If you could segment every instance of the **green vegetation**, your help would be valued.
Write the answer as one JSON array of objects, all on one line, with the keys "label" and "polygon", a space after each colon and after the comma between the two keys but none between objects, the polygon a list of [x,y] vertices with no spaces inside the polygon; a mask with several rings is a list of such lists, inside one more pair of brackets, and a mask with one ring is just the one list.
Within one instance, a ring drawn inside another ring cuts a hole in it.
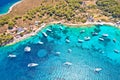
[{"label": "green vegetation", "polygon": [[7,16],[5,16],[1,18],[0,21],[0,27],[4,25],[4,24],[8,24],[9,17]]},{"label": "green vegetation", "polygon": [[[97,11],[98,8],[102,10],[103,10],[103,15],[115,17],[113,18],[120,18],[120,2],[117,0],[97,0],[96,4],[97,4],[98,7],[97,8],[95,4],[89,4],[91,5],[86,4],[84,0],[41,0],[43,1],[41,5],[35,8],[28,11],[23,15],[22,16],[16,15],[14,17],[10,18],[9,16],[5,16],[0,19],[0,26],[3,26],[4,24],[8,24],[8,26],[13,26],[15,25],[17,20],[22,19],[23,21],[30,20],[30,21],[35,18],[39,18],[41,22],[43,22],[49,19],[45,19],[45,17],[47,18],[51,18],[55,20],[62,20],[76,22],[86,22],[87,17],[85,13],[87,13],[87,10],[94,9],[96,9]],[[81,15],[83,16],[80,16]]]},{"label": "green vegetation", "polygon": [[[74,16],[78,15],[79,12],[85,12],[85,10],[82,6],[81,8],[82,0],[60,0],[62,1],[58,1],[55,5],[49,5],[41,4],[41,6],[27,12],[26,17],[23,18],[23,20],[29,19],[30,20],[36,17],[35,14],[37,14],[37,15],[40,19],[40,21],[43,17],[44,16],[48,16],[52,17],[56,20],[57,18],[57,20],[61,20],[62,18],[62,20],[73,21],[73,20],[78,21],[76,20],[81,21],[83,21],[81,17],[80,16],[79,20],[74,18],[76,17]],[[84,21],[86,21],[85,18]]]},{"label": "green vegetation", "polygon": [[[82,2],[82,0],[60,0],[59,2],[59,0],[55,2],[53,1],[47,1],[43,0],[43,3],[39,6],[33,9],[28,11],[27,13],[22,16],[16,16],[11,19],[12,18],[7,17],[7,18],[5,17],[1,18],[0,21],[0,26],[3,26],[4,24],[8,24],[8,26],[13,26],[16,22],[16,20],[22,19],[23,21],[27,20],[31,20],[37,17],[39,17],[39,19],[43,22],[44,20],[48,20],[43,18],[45,15],[47,18],[51,18],[51,17],[56,20],[63,20],[76,22],[77,21],[84,21],[84,22],[86,21],[84,17],[84,20],[82,20],[82,17],[80,17],[76,19],[76,15],[80,12],[83,12],[84,14],[85,10],[82,6],[81,8]],[[49,2],[52,4],[47,5],[46,6],[47,2]]]},{"label": "green vegetation", "polygon": [[108,16],[113,16],[115,18],[119,18],[120,20],[120,2],[116,0],[97,0],[97,3],[95,3],[99,6],[97,7],[104,11],[104,14]]},{"label": "green vegetation", "polygon": [[13,36],[12,36],[9,34],[8,34],[2,33],[4,34],[0,34],[0,46],[4,45],[8,43],[13,40]]}]

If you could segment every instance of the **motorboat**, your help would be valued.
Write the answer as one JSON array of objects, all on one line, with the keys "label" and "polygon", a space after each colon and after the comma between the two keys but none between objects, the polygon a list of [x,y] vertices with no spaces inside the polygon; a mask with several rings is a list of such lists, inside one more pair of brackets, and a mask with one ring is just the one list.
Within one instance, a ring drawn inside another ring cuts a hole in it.
[{"label": "motorboat", "polygon": [[55,55],[59,56],[61,53],[62,52],[56,52]]},{"label": "motorboat", "polygon": [[52,32],[52,30],[48,28],[46,29],[48,32]]},{"label": "motorboat", "polygon": [[9,54],[8,57],[13,58],[17,57],[16,56],[15,54]]},{"label": "motorboat", "polygon": [[99,34],[96,32],[92,32],[93,37],[94,36],[97,36]]},{"label": "motorboat", "polygon": [[84,41],[85,40],[78,39],[79,44],[80,43],[83,43]]},{"label": "motorboat", "polygon": [[70,62],[65,62],[64,65],[71,66],[72,66],[72,63]]},{"label": "motorboat", "polygon": [[46,37],[49,36],[44,32],[41,33]]},{"label": "motorboat", "polygon": [[26,52],[30,52],[31,51],[31,47],[27,46],[24,48],[25,53]]},{"label": "motorboat", "polygon": [[60,30],[63,30],[63,28],[64,27],[60,26]]},{"label": "motorboat", "polygon": [[114,49],[115,54],[116,53],[120,53],[120,51],[116,49]]},{"label": "motorboat", "polygon": [[104,41],[104,39],[103,38],[99,38],[100,41]]},{"label": "motorboat", "polygon": [[73,51],[70,49],[68,49],[68,53],[71,53]]},{"label": "motorboat", "polygon": [[86,41],[88,41],[92,38],[88,37],[84,37],[85,42]]},{"label": "motorboat", "polygon": [[102,34],[103,37],[108,37],[110,35],[106,34]]},{"label": "motorboat", "polygon": [[41,45],[45,43],[40,41],[39,40],[38,44],[42,44]]},{"label": "motorboat", "polygon": [[86,30],[81,30],[80,33],[84,33],[85,31]]},{"label": "motorboat", "polygon": [[113,42],[116,43],[116,39],[113,39]]},{"label": "motorboat", "polygon": [[65,42],[70,43],[70,40],[68,39],[65,40],[67,41]]},{"label": "motorboat", "polygon": [[99,72],[102,71],[102,68],[95,68],[94,70],[95,72]]},{"label": "motorboat", "polygon": [[30,63],[29,62],[28,67],[35,67],[39,65],[40,64],[34,63]]}]

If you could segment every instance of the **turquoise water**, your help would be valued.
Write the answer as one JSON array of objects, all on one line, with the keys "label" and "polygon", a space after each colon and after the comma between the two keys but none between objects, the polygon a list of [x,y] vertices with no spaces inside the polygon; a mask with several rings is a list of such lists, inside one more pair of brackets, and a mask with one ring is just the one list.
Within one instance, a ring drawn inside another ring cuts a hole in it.
[{"label": "turquoise water", "polygon": [[9,10],[11,6],[12,6],[17,2],[22,0],[0,0],[0,15],[2,15],[8,13]]},{"label": "turquoise water", "polygon": [[[0,50],[0,77],[2,77],[2,80],[120,80],[120,54],[114,52],[114,49],[120,50],[120,37],[119,39],[120,33],[120,29],[111,26],[105,25],[97,25],[86,27],[68,27],[64,25],[60,24],[51,24],[53,25],[49,25],[38,33],[38,34],[20,42],[10,46],[1,47]],[[30,68],[28,68],[27,65],[32,62],[40,64],[36,67]],[[29,53],[24,52],[24,48],[29,45],[31,48],[31,52]],[[17,57],[15,58],[8,58],[7,56],[12,53],[17,55]],[[103,70],[98,73],[93,71],[96,68],[99,67]],[[92,38],[88,41],[85,41],[83,37],[89,36]],[[63,64],[66,62],[71,62],[73,66],[68,66]],[[97,32],[98,34],[97,36],[93,36],[91,33],[93,32]],[[42,32],[47,32],[45,33],[49,36],[46,37],[42,35]],[[84,42],[79,44],[78,39],[84,40]],[[106,37],[102,37],[102,34],[107,34],[110,36]],[[103,41],[97,40],[101,37],[105,40]],[[39,40],[40,41],[44,42],[44,44],[38,44]],[[86,31],[84,33],[80,33],[81,29]],[[60,52],[60,55],[56,55],[56,52]],[[68,42],[67,44],[66,39],[70,40],[69,44]],[[46,30],[51,28],[52,32]],[[73,50],[70,52],[67,50],[69,49]],[[116,38],[116,42],[112,40]]]}]

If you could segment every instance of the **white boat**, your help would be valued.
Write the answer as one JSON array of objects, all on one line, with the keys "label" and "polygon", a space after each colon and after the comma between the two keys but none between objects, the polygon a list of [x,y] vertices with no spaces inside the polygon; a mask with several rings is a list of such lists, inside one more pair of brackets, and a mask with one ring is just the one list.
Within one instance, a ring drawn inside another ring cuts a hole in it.
[{"label": "white boat", "polygon": [[13,58],[15,58],[17,56],[13,54],[9,54],[8,57]]},{"label": "white boat", "polygon": [[120,51],[116,49],[114,49],[115,54],[116,53],[120,53]]},{"label": "white boat", "polygon": [[80,33],[84,33],[85,31],[86,30],[81,30]]},{"label": "white boat", "polygon": [[100,53],[106,53],[102,50],[99,50]]},{"label": "white boat", "polygon": [[60,30],[63,30],[63,28],[64,27],[60,26]]},{"label": "white boat", "polygon": [[68,49],[68,53],[71,53],[73,51],[70,49]]},{"label": "white boat", "polygon": [[62,52],[56,52],[55,55],[59,56],[61,53]]},{"label": "white boat", "polygon": [[46,29],[48,32],[52,32],[52,30],[48,28]]},{"label": "white boat", "polygon": [[72,66],[72,63],[70,62],[65,62],[64,65],[71,66]]},{"label": "white boat", "polygon": [[99,34],[97,32],[93,32],[92,34],[93,36],[97,36]]},{"label": "white boat", "polygon": [[80,43],[83,43],[84,41],[85,40],[78,39],[79,44]]},{"label": "white boat", "polygon": [[95,72],[99,72],[103,69],[101,68],[95,68],[94,70]]},{"label": "white boat", "polygon": [[106,34],[102,34],[103,37],[108,37],[110,35]]},{"label": "white boat", "polygon": [[40,41],[39,40],[38,44],[42,44],[41,45],[45,43]]},{"label": "white boat", "polygon": [[24,49],[25,52],[30,52],[31,50],[32,49],[28,46],[27,45]]},{"label": "white boat", "polygon": [[41,33],[46,37],[49,36],[44,32]]},{"label": "white boat", "polygon": [[67,41],[65,42],[70,43],[70,40],[68,39],[65,40]]},{"label": "white boat", "polygon": [[30,63],[29,62],[28,67],[35,67],[39,65],[40,64],[34,63]]},{"label": "white boat", "polygon": [[88,41],[92,38],[88,37],[84,37],[85,42],[86,41]]},{"label": "white boat", "polygon": [[103,38],[99,38],[100,41],[104,41],[104,39]]},{"label": "white boat", "polygon": [[113,42],[116,43],[116,39],[113,39]]}]

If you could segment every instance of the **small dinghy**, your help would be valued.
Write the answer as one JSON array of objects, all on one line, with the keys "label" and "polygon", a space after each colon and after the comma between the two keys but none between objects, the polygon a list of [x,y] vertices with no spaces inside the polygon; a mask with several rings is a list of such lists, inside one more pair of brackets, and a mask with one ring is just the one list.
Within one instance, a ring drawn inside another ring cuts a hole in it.
[{"label": "small dinghy", "polygon": [[103,38],[99,38],[100,41],[104,41],[104,39]]},{"label": "small dinghy", "polygon": [[120,53],[120,51],[116,49],[113,51],[116,53]]},{"label": "small dinghy", "polygon": [[92,38],[88,37],[84,37],[85,42],[86,41],[88,41]]},{"label": "small dinghy", "polygon": [[65,62],[64,65],[71,66],[72,66],[72,63],[70,62]]},{"label": "small dinghy", "polygon": [[24,49],[25,52],[30,52],[31,50],[32,49],[28,46],[27,45]]},{"label": "small dinghy", "polygon": [[9,54],[8,57],[13,58],[15,58],[17,56],[13,54]]},{"label": "small dinghy", "polygon": [[73,51],[70,49],[68,49],[68,53],[71,53]]},{"label": "small dinghy", "polygon": [[113,39],[113,42],[116,43],[116,39]]},{"label": "small dinghy", "polygon": [[103,37],[108,37],[110,35],[106,34],[102,34]]},{"label": "small dinghy", "polygon": [[102,68],[96,68],[95,67],[94,72],[98,72],[102,71]]},{"label": "small dinghy", "polygon": [[39,65],[40,64],[34,63],[30,63],[29,62],[28,67],[35,67]]},{"label": "small dinghy", "polygon": [[46,37],[49,36],[44,32],[41,33]]},{"label": "small dinghy", "polygon": [[84,33],[85,31],[86,30],[81,30],[80,33]]}]

